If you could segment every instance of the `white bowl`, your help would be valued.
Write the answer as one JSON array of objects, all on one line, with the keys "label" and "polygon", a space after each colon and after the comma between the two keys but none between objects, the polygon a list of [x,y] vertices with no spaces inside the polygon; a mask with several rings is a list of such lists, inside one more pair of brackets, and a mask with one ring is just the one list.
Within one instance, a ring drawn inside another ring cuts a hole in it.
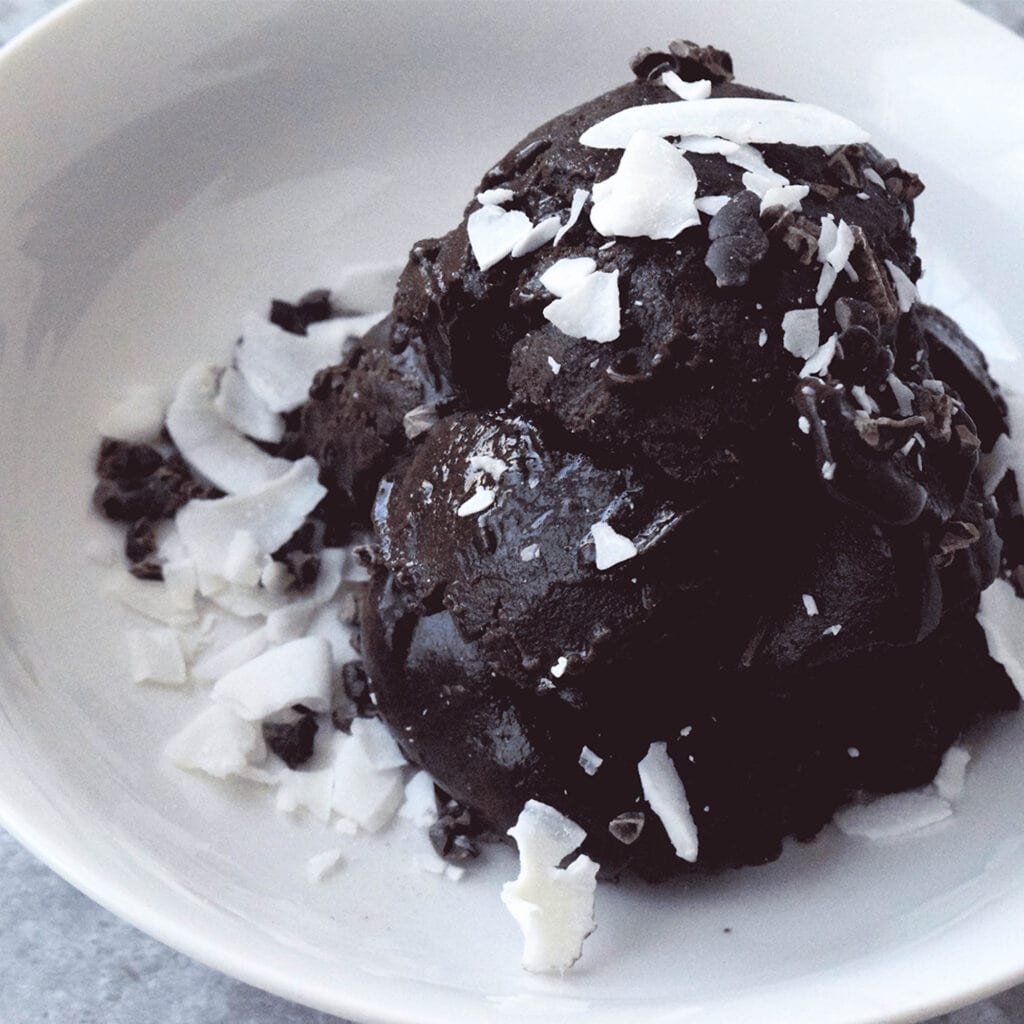
[{"label": "white bowl", "polygon": [[951,2],[842,4],[730,4],[176,3],[170,4],[72,4],[0,57],[0,565],[0,819],[22,841],[84,892],[162,940],[223,971],[298,1001],[361,1020],[417,1022],[552,1020],[844,1024],[918,1019],[1009,985],[1024,975],[1024,716],[1009,716],[978,736],[966,794],[950,827],[894,845],[862,844],[830,832],[769,866],[673,886],[602,886],[598,898],[599,927],[580,966],[563,979],[529,977],[518,969],[519,935],[497,900],[498,885],[516,872],[511,851],[491,849],[481,870],[459,885],[412,870],[401,830],[351,844],[345,868],[330,885],[314,889],[302,877],[303,858],[340,841],[312,824],[278,818],[262,793],[237,792],[167,769],[158,752],[199,698],[138,690],[127,682],[119,612],[100,594],[100,572],[82,553],[100,527],[87,511],[96,420],[126,383],[171,382],[197,356],[221,359],[244,310],[333,281],[353,261],[401,257],[413,240],[450,227],[483,170],[533,124],[624,79],[632,51],[682,35],[731,48],[742,80],[836,108],[873,130],[880,145],[927,179],[918,219],[931,296],[940,297],[999,358],[1013,360],[1024,218],[1024,44]]}]

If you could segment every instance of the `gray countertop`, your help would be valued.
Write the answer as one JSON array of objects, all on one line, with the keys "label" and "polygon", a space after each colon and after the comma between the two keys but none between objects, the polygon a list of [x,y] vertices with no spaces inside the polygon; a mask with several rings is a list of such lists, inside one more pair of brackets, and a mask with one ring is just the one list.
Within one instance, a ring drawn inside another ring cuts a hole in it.
[{"label": "gray countertop", "polygon": [[[325,1024],[338,1019],[288,1003],[209,969],[151,939],[93,903],[36,860],[0,828],[0,1023],[7,1024],[273,1024]],[[1024,985],[995,998],[937,1019],[930,1024],[1021,1024],[1024,1020],[1024,990]],[[0,0],[0,46],[57,5],[55,0]],[[1024,0],[969,0],[971,5],[1024,35]]]}]

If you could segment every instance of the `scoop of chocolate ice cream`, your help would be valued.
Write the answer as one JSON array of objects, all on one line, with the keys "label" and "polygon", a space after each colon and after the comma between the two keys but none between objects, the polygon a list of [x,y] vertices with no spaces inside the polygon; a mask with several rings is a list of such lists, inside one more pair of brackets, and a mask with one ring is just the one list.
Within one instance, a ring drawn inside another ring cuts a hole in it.
[{"label": "scoop of chocolate ice cream", "polygon": [[687,43],[637,56],[634,81],[553,119],[520,142],[486,174],[461,223],[445,237],[417,243],[399,283],[392,315],[315,385],[301,418],[308,447],[320,458],[326,484],[375,531],[373,583],[362,617],[363,650],[381,711],[409,756],[501,832],[531,798],[553,805],[588,831],[584,849],[611,871],[628,864],[653,878],[685,869],[642,787],[637,764],[662,741],[684,788],[699,840],[698,870],[772,859],[785,836],[809,837],[857,793],[891,791],[928,782],[948,745],[981,714],[1017,703],[974,618],[979,594],[1000,572],[1001,533],[1011,510],[986,491],[978,459],[1006,429],[1003,405],[980,352],[950,319],[916,299],[920,266],[910,228],[920,181],[868,145],[856,125],[732,82],[729,55]]}]

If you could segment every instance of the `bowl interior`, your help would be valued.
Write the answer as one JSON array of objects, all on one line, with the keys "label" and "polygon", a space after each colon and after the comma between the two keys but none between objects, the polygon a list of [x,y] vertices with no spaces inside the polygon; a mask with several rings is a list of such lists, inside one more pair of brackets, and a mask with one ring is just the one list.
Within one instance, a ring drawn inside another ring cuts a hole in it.
[{"label": "bowl interior", "polygon": [[[518,970],[519,935],[498,901],[499,885],[516,873],[514,854],[498,848],[461,884],[423,874],[410,851],[416,837],[396,826],[379,837],[349,839],[310,821],[278,817],[265,793],[203,781],[168,768],[159,755],[165,740],[206,698],[131,687],[121,641],[124,617],[102,593],[103,571],[85,557],[87,542],[111,535],[88,511],[96,420],[128,383],[172,384],[195,359],[223,360],[245,310],[335,282],[352,263],[401,259],[413,241],[451,227],[483,171],[535,123],[624,79],[633,50],[683,35],[732,49],[741,79],[836,108],[873,130],[880,145],[928,181],[918,212],[928,297],[944,303],[988,347],[1003,379],[1024,383],[1011,330],[1024,199],[1001,185],[1020,173],[1024,120],[1008,99],[1024,90],[1024,46],[954,4],[871,4],[831,9],[827,28],[816,5],[654,3],[614,4],[237,3],[76,4],[0,59],[0,181],[0,398],[0,813],[6,825],[83,890],[166,941],[222,969],[297,1000],[361,1019],[430,1021],[526,1019],[862,1022],[914,1017],[981,994],[1024,973],[1024,939],[1016,925],[1024,905],[1024,716],[1008,716],[976,735],[967,791],[953,823],[927,836],[889,845],[854,842],[830,831],[766,867],[657,888],[631,883],[599,889],[597,930],[580,965],[565,979],[529,977]],[[302,874],[306,856],[344,844],[346,867],[327,886],[311,887]],[[951,41],[969,37],[987,52],[984,76],[964,67]]]}]

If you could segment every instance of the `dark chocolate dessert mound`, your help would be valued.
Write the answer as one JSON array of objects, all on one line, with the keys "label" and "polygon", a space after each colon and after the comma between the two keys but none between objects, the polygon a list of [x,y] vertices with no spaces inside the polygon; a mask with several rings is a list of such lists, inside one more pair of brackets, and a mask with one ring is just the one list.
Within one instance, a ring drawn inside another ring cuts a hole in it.
[{"label": "dark chocolate dessert mound", "polygon": [[[987,488],[979,462],[1006,430],[1005,407],[980,352],[951,320],[916,297],[921,269],[911,229],[920,180],[868,145],[866,133],[833,114],[734,83],[729,54],[683,42],[634,59],[635,80],[540,126],[487,172],[461,223],[445,237],[417,243],[399,283],[392,314],[315,383],[301,419],[305,439],[336,502],[374,531],[373,582],[361,621],[363,652],[380,711],[408,755],[485,825],[504,833],[530,798],[551,805],[588,831],[583,849],[611,872],[628,866],[649,877],[772,860],[788,835],[809,839],[850,799],[928,784],[948,747],[982,715],[1017,706],[1016,690],[988,652],[975,616],[979,595],[1008,565],[1001,537],[1019,535],[1019,511],[1004,490]],[[681,784],[699,851],[688,858],[660,816],[637,766],[661,743]]]}]

